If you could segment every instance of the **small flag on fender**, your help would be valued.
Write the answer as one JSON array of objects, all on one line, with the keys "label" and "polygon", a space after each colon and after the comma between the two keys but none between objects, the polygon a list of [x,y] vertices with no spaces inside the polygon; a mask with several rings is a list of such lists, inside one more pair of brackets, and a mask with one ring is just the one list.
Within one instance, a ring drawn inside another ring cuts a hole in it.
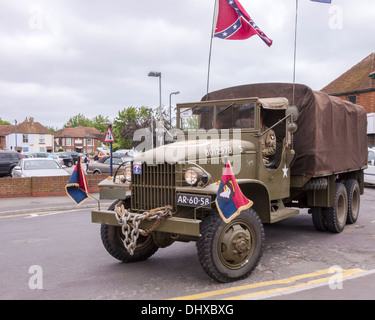
[{"label": "small flag on fender", "polygon": [[83,202],[88,198],[91,198],[86,177],[81,163],[81,157],[79,157],[79,159],[73,172],[69,180],[67,185],[65,187],[67,195],[77,204],[81,204]]},{"label": "small flag on fender", "polygon": [[221,179],[215,202],[220,215],[223,220],[228,223],[241,213],[244,210],[250,208],[253,204],[253,202],[244,196],[236,181],[229,161],[228,160]]}]

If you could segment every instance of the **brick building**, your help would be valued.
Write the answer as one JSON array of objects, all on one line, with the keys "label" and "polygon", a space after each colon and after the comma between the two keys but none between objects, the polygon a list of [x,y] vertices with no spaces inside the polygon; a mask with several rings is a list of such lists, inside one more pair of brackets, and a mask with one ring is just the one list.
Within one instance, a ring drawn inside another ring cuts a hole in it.
[{"label": "brick building", "polygon": [[91,153],[97,150],[97,147],[100,146],[104,138],[104,134],[95,128],[91,127],[85,127],[79,126],[74,128],[70,127],[59,130],[55,134],[55,149],[62,149],[65,151],[73,151],[85,153]]},{"label": "brick building", "polygon": [[[362,106],[367,110],[369,122],[370,120],[375,118],[373,116],[375,112],[375,53],[371,53],[371,54],[329,84],[320,90],[333,96],[337,96],[344,100],[347,100]],[[369,145],[375,145],[375,128],[374,124],[369,123],[368,130],[368,141]]]}]

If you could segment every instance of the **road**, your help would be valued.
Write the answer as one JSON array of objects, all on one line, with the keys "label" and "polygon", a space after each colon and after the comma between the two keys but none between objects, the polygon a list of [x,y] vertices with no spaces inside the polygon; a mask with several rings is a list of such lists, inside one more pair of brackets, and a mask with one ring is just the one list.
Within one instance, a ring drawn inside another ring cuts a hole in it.
[{"label": "road", "polygon": [[362,199],[360,217],[356,224],[347,226],[341,234],[322,233],[315,230],[312,224],[310,215],[303,211],[298,215],[278,223],[265,226],[266,242],[263,256],[257,268],[247,279],[229,284],[218,284],[207,276],[199,265],[195,243],[175,243],[171,246],[160,250],[148,260],[133,264],[124,264],[111,257],[104,248],[101,242],[99,230],[100,226],[92,223],[89,209],[63,210],[51,213],[37,212],[18,215],[0,215],[0,284],[0,299],[53,299],[136,300],[185,299],[194,300],[243,299],[375,299],[375,245],[375,188],[367,188]]}]

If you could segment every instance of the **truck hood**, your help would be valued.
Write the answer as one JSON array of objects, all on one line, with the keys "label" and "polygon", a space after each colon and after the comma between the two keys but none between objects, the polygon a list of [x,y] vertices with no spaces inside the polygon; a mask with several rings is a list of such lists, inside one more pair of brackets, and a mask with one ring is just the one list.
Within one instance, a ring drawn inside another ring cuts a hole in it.
[{"label": "truck hood", "polygon": [[162,163],[167,162],[171,164],[184,161],[189,161],[196,162],[203,161],[210,158],[216,158],[240,155],[247,152],[256,150],[255,146],[252,142],[236,139],[224,140],[218,139],[202,139],[198,140],[186,141],[172,143],[158,147],[136,155],[133,161],[142,162],[146,162],[150,164]]}]

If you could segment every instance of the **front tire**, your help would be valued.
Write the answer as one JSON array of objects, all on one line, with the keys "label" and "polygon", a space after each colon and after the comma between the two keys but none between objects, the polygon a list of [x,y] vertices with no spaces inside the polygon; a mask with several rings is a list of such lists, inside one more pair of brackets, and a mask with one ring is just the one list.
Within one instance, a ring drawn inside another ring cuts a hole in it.
[{"label": "front tire", "polygon": [[237,217],[228,223],[224,223],[217,210],[213,212],[202,222],[201,232],[202,236],[199,239],[197,244],[199,260],[204,270],[211,278],[224,283],[235,281],[246,278],[254,269],[257,265],[261,257],[264,245],[265,236],[262,222],[256,212],[251,208],[244,211]]},{"label": "front tire", "polygon": [[[154,254],[158,249],[158,248],[154,242],[152,234],[145,236],[139,235],[133,256],[126,249],[123,242],[124,237],[121,226],[115,226],[103,224],[101,226],[101,237],[103,245],[110,255],[119,260],[123,262],[128,263],[146,260]],[[118,200],[107,209],[112,211],[115,209],[115,205],[120,201]],[[125,208],[129,208],[130,200],[128,197],[125,201]]]}]

